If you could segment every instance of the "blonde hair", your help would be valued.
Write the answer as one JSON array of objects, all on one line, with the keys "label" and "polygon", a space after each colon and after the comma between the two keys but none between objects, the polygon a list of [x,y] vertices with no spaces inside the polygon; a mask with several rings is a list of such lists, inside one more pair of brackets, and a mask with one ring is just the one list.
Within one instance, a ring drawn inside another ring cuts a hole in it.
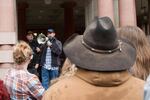
[{"label": "blonde hair", "polygon": [[19,65],[25,62],[31,58],[32,54],[32,50],[29,45],[25,42],[24,41],[20,41],[14,46],[13,55],[14,63],[18,64]]},{"label": "blonde hair", "polygon": [[146,80],[146,79],[148,76],[150,72],[150,47],[148,41],[144,32],[139,28],[135,26],[125,26],[127,27],[123,27],[119,29],[118,30],[119,36],[122,38],[126,39],[132,43],[135,47],[137,52],[136,61],[133,67],[130,69],[132,74],[135,76],[144,80]]},{"label": "blonde hair", "polygon": [[51,81],[51,85],[61,80],[69,77],[74,76],[75,72],[76,74],[77,68],[75,65],[76,64],[73,64],[67,57],[63,65],[60,76],[58,78],[54,79]]},{"label": "blonde hair", "polygon": [[73,64],[67,57],[64,63],[61,71],[61,75],[64,76],[72,76],[76,73],[77,69],[75,65],[76,64]]}]

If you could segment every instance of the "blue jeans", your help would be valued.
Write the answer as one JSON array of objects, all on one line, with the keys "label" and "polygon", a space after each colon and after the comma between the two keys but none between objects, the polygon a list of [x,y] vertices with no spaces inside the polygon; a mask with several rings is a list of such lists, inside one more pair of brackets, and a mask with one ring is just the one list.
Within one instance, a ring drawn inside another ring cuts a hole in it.
[{"label": "blue jeans", "polygon": [[50,81],[53,79],[58,77],[58,70],[48,70],[43,67],[42,66],[41,75],[42,81],[42,85],[45,89],[46,90],[47,90],[50,84]]}]

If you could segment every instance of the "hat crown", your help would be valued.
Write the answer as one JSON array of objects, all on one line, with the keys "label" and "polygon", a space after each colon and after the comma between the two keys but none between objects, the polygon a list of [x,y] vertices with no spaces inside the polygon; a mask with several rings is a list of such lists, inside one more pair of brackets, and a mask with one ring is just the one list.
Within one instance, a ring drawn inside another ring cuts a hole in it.
[{"label": "hat crown", "polygon": [[84,70],[99,71],[119,71],[126,70],[133,66],[134,63],[136,58],[136,50],[130,43],[123,41],[122,40],[118,41],[119,37],[117,37],[117,34],[112,22],[110,18],[106,17],[101,17],[103,18],[95,18],[92,22],[86,29],[86,30],[83,35],[74,35],[72,36],[64,43],[63,48],[65,54],[69,59],[72,63],[73,63],[79,68],[86,69]]},{"label": "hat crown", "polygon": [[104,17],[100,18],[96,17],[93,21],[86,29],[83,35],[83,40],[89,47],[100,50],[112,50],[118,47],[119,44],[116,31],[114,26],[110,18],[108,17]]}]

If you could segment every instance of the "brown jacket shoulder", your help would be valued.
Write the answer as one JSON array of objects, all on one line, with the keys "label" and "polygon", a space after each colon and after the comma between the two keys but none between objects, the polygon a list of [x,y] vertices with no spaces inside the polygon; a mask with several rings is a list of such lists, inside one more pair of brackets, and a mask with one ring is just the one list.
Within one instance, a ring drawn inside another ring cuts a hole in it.
[{"label": "brown jacket shoulder", "polygon": [[119,72],[114,72],[110,73],[102,72],[101,73],[97,72],[92,72],[80,70],[75,74],[77,75],[61,80],[48,89],[45,93],[42,100],[143,100],[143,93],[144,93],[143,89],[144,85],[144,81],[136,78],[130,75],[127,71]]}]

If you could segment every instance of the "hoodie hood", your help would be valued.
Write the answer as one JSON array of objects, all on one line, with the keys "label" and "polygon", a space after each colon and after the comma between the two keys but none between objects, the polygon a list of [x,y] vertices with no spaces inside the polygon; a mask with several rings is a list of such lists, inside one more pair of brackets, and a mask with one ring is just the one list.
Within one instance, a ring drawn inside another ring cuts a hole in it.
[{"label": "hoodie hood", "polygon": [[89,71],[81,69],[78,69],[77,74],[76,72],[76,76],[85,81],[93,85],[107,87],[116,86],[122,84],[128,80],[131,76],[128,72],[127,70],[123,71],[115,72],[97,72]]}]

